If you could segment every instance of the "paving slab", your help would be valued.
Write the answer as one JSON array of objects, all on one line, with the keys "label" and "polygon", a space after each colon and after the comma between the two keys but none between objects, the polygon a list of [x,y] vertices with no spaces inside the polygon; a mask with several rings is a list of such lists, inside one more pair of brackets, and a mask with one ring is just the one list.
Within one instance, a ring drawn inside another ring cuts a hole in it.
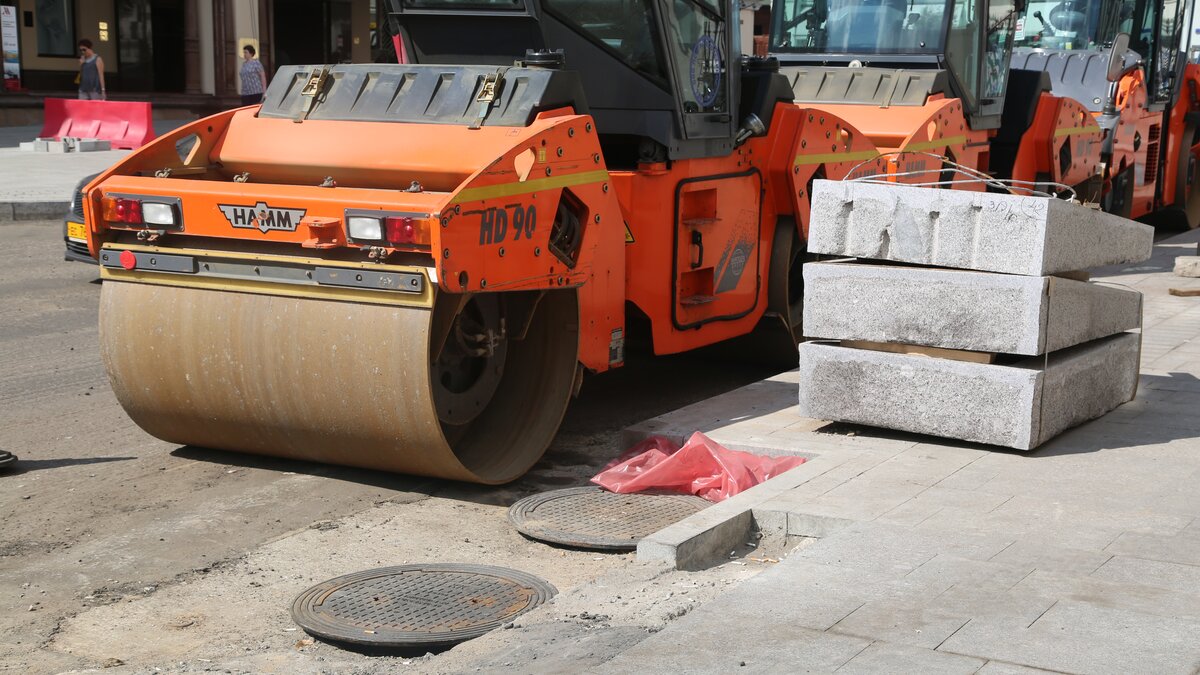
[{"label": "paving slab", "polygon": [[908,646],[888,643],[879,641],[872,644],[836,671],[839,675],[865,673],[920,673],[928,675],[946,675],[959,674],[968,675],[978,672],[985,662],[980,659],[956,655]]},{"label": "paving slab", "polygon": [[1196,256],[1178,256],[1175,260],[1174,274],[1181,277],[1185,277],[1200,278],[1200,255]]},{"label": "paving slab", "polygon": [[1187,565],[1200,565],[1200,539],[1186,532],[1181,532],[1166,536],[1136,532],[1125,532],[1117,538],[1106,548],[1107,552],[1118,555],[1129,555],[1151,560],[1180,563]]},{"label": "paving slab", "polygon": [[1140,335],[1124,333],[1040,357],[1034,357],[1009,365],[978,363],[844,347],[813,341],[800,345],[799,415],[862,424],[1026,450],[1034,448],[1070,427],[1095,418],[1132,399],[1136,388]]},{"label": "paving slab", "polygon": [[1037,569],[1009,590],[1013,593],[1092,603],[1099,606],[1118,608],[1174,619],[1200,621],[1200,589],[1184,592],[1145,583],[1138,581],[1110,581],[1091,576]]},{"label": "paving slab", "polygon": [[1044,673],[1051,673],[1052,671],[1013,664],[1000,661],[988,661],[978,672],[979,675],[1034,675]]},{"label": "paving slab", "polygon": [[953,190],[938,190],[854,181],[817,180],[813,185],[808,250],[813,253],[886,260],[982,271],[1040,276],[1101,266],[1144,261],[1152,255],[1153,229],[1143,224],[1058,199]]},{"label": "paving slab", "polygon": [[1200,663],[1200,641],[1195,640],[1200,622],[1173,619],[1120,609],[1101,607],[1081,602],[1061,601],[1031,624],[1021,618],[985,618],[972,620],[948,639],[939,649],[958,654],[965,654],[1016,662],[1063,672],[1090,673],[1177,673],[1190,675]]},{"label": "paving slab", "polygon": [[803,324],[806,335],[811,338],[875,341],[1008,354],[1040,355],[1141,326],[1141,293],[1127,289],[1050,276],[1035,277],[952,270],[845,263],[808,263],[803,269],[805,294]]},{"label": "paving slab", "polygon": [[[1191,594],[1200,592],[1200,567],[1195,564],[1176,563],[1144,559],[1132,556],[1116,555],[1090,575],[1095,578],[1113,581],[1129,582],[1154,586]],[[1200,560],[1192,559],[1194,563]]]}]

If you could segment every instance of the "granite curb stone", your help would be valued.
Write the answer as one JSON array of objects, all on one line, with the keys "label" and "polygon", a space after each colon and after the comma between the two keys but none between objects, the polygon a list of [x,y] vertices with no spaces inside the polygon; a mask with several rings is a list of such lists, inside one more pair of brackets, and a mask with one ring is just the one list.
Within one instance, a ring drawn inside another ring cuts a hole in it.
[{"label": "granite curb stone", "polygon": [[967,271],[846,263],[808,263],[803,268],[805,295],[803,324],[806,335],[812,338],[902,343],[944,348],[1036,356],[1138,327],[1141,320],[1141,294],[1131,290],[1050,276],[1020,276]]},{"label": "granite curb stone", "polygon": [[1124,333],[1042,357],[1031,357],[1012,365],[984,364],[842,347],[813,341],[800,345],[800,386],[799,416],[862,424],[1029,450],[1066,429],[1099,416],[1132,398],[1136,390],[1140,334]]},{"label": "granite curb stone", "polygon": [[33,202],[0,202],[0,223],[46,220],[60,220],[70,209],[70,201],[35,201]]},{"label": "granite curb stone", "polygon": [[931,190],[927,188],[862,182],[817,180],[813,186],[808,253],[869,258],[982,271],[1039,276],[1122,263],[1141,262],[1151,257],[1154,228],[1103,211],[1058,199],[955,190]]}]

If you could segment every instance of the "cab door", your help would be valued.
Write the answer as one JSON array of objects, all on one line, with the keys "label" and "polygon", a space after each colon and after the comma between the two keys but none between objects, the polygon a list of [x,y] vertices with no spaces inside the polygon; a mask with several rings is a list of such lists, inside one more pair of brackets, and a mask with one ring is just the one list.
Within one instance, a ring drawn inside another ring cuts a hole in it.
[{"label": "cab door", "polygon": [[758,300],[763,276],[760,263],[762,177],[756,169],[743,173],[682,179],[677,185],[675,211],[677,236],[674,257],[672,322],[677,330],[694,329],[712,322],[736,320],[752,312]]}]

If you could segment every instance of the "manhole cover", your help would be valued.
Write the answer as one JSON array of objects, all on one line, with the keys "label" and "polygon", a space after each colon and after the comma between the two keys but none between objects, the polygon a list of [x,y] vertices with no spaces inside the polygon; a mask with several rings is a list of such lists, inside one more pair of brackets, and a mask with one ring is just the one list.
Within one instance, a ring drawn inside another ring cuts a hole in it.
[{"label": "manhole cover", "polygon": [[640,539],[699,511],[711,504],[698,496],[685,495],[620,494],[589,486],[557,490],[530,496],[510,506],[509,519],[520,532],[534,539],[582,548],[609,550],[634,550]]},{"label": "manhole cover", "polygon": [[368,570],[332,579],[310,588],[297,597],[292,606],[292,618],[307,632],[322,639],[380,648],[448,647],[484,634],[545,601],[558,592],[549,583],[526,573],[498,567],[462,564],[414,564]]}]

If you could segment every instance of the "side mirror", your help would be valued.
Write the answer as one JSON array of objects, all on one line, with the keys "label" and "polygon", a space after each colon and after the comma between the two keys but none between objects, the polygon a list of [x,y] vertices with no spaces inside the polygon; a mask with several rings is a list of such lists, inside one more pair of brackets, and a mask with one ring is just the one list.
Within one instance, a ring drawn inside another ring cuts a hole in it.
[{"label": "side mirror", "polygon": [[1106,75],[1108,82],[1117,82],[1126,71],[1124,63],[1124,54],[1128,50],[1130,39],[1129,34],[1123,32],[1117,34],[1114,39],[1109,55],[1109,61]]}]

